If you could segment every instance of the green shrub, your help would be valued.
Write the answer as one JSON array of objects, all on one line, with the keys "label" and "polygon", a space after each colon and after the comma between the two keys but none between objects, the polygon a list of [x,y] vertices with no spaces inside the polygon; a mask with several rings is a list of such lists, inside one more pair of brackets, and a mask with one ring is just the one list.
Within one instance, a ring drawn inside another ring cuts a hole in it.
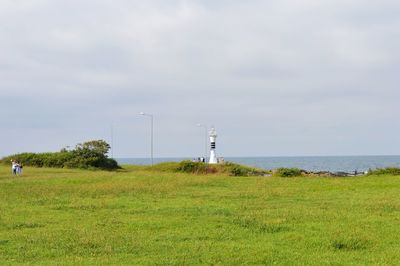
[{"label": "green shrub", "polygon": [[400,168],[392,167],[388,167],[390,168],[384,168],[372,170],[368,172],[368,175],[400,175]]},{"label": "green shrub", "polygon": [[279,168],[275,170],[274,173],[275,176],[284,177],[290,177],[301,176],[302,174],[302,170],[297,168]]},{"label": "green shrub", "polygon": [[232,167],[231,171],[231,175],[236,176],[244,176],[248,175],[248,171],[247,171],[241,167],[237,166],[233,166],[235,167]]},{"label": "green shrub", "polygon": [[228,162],[217,166],[223,171],[222,172],[228,173],[229,175],[236,176],[258,176],[263,175],[268,173],[268,171],[266,170],[251,167],[238,164],[230,162]]},{"label": "green shrub", "polygon": [[109,144],[102,140],[96,140],[77,145],[75,149],[70,151],[63,149],[59,152],[49,153],[24,153],[8,156],[2,159],[0,163],[9,164],[11,160],[16,160],[24,165],[38,167],[46,167],[61,168],[65,167],[70,168],[95,169],[113,170],[120,168],[115,160],[108,158],[106,154],[110,148]]},{"label": "green shrub", "polygon": [[259,176],[268,173],[268,171],[267,170],[259,169],[235,163],[229,162],[224,162],[226,163],[218,164],[214,165],[217,171],[217,172],[227,174],[233,176]]},{"label": "green shrub", "polygon": [[254,168],[233,163],[228,162],[221,164],[208,164],[200,162],[193,162],[186,160],[188,161],[183,161],[178,164],[176,170],[178,172],[200,174],[211,174],[218,173],[227,174],[233,176],[257,176],[266,174],[269,171]]},{"label": "green shrub", "polygon": [[199,162],[194,162],[187,160],[180,162],[176,170],[178,172],[188,173],[203,174],[207,174],[210,170],[212,167],[209,165],[205,163]]}]

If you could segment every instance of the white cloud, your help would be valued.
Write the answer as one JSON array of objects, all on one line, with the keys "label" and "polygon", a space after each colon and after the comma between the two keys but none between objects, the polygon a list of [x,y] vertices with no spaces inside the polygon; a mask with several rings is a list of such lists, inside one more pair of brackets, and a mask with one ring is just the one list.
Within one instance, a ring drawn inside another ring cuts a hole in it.
[{"label": "white cloud", "polygon": [[[304,154],[357,153],[357,147],[335,145],[336,137],[347,128],[344,144],[359,139],[364,140],[357,145],[365,145],[376,136],[375,123],[388,132],[382,148],[372,147],[370,153],[393,152],[389,139],[395,140],[399,129],[389,117],[399,111],[395,100],[400,96],[398,92],[400,4],[396,1],[319,1],[209,1],[191,0],[147,1],[81,1],[51,0],[9,1],[0,1],[0,111],[3,123],[0,137],[4,139],[10,130],[20,146],[17,150],[39,150],[58,149],[57,143],[69,143],[76,140],[106,135],[110,123],[118,124],[120,143],[130,143],[119,148],[119,156],[145,156],[145,144],[139,140],[145,133],[146,122],[136,114],[140,111],[153,112],[158,119],[158,155],[168,156],[195,155],[199,147],[193,144],[197,130],[193,125],[199,122],[215,125],[227,136],[221,147],[227,155],[261,155]],[[17,151],[12,143],[3,146],[3,155]],[[255,145],[251,146],[242,138],[249,135]],[[35,127],[41,134],[29,134]],[[40,139],[42,146],[31,146]],[[185,148],[178,145],[170,145],[185,142]],[[369,130],[360,131],[361,126]]]}]

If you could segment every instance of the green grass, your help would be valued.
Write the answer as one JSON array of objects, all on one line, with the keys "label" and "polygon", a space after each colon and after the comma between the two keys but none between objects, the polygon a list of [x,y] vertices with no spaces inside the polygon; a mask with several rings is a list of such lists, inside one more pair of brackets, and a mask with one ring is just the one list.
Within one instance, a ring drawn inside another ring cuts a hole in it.
[{"label": "green grass", "polygon": [[12,177],[10,167],[0,166],[0,265],[208,265],[396,265],[400,259],[400,176],[385,175],[344,178],[295,177],[291,178],[269,177],[235,177],[224,175],[196,175],[154,171],[147,167],[127,167],[122,171],[115,172],[36,168],[25,167],[22,177]]}]

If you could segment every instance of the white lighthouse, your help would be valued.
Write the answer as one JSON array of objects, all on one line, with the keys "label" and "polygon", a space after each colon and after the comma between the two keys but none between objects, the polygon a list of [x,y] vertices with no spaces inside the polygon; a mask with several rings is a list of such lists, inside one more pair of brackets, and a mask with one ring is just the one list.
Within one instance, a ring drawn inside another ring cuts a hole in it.
[{"label": "white lighthouse", "polygon": [[210,164],[214,164],[218,163],[218,162],[215,151],[216,147],[216,139],[217,135],[214,127],[212,127],[209,133],[210,143],[210,158],[209,162]]}]

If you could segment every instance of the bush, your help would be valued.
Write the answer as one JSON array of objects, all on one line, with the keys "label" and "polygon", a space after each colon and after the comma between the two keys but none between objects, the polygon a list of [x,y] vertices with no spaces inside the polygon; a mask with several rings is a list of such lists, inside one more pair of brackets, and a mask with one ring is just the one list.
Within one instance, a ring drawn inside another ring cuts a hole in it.
[{"label": "bush", "polygon": [[246,176],[248,175],[248,171],[247,171],[241,167],[237,166],[233,166],[235,167],[232,167],[231,171],[231,175],[236,176]]},{"label": "bush", "polygon": [[69,151],[63,148],[60,152],[48,153],[24,153],[8,156],[0,160],[4,164],[9,164],[11,160],[16,160],[24,165],[38,167],[46,167],[61,168],[65,167],[70,168],[95,169],[113,170],[120,168],[115,160],[108,158],[106,154],[111,146],[102,140],[95,140],[76,145],[76,149]]},{"label": "bush", "polygon": [[209,173],[207,172],[212,171],[211,168],[213,168],[209,165],[205,163],[199,162],[194,162],[186,160],[179,163],[177,168],[176,171],[179,172],[187,173],[204,174]]},{"label": "bush", "polygon": [[275,170],[274,173],[275,176],[284,177],[292,177],[301,176],[302,174],[302,170],[297,168],[279,168]]},{"label": "bush", "polygon": [[385,168],[372,170],[368,172],[368,175],[400,175],[400,168],[392,167],[388,167],[390,168]]},{"label": "bush", "polygon": [[200,174],[209,174],[220,173],[227,174],[233,176],[259,176],[268,173],[266,170],[258,169],[229,162],[221,164],[208,164],[200,162],[183,161],[178,164],[176,171],[178,172]]},{"label": "bush", "polygon": [[269,173],[267,170],[260,169],[242,165],[234,163],[228,162],[227,163],[219,165],[219,169],[220,167],[223,172],[230,174],[228,175],[237,176],[260,176]]}]

